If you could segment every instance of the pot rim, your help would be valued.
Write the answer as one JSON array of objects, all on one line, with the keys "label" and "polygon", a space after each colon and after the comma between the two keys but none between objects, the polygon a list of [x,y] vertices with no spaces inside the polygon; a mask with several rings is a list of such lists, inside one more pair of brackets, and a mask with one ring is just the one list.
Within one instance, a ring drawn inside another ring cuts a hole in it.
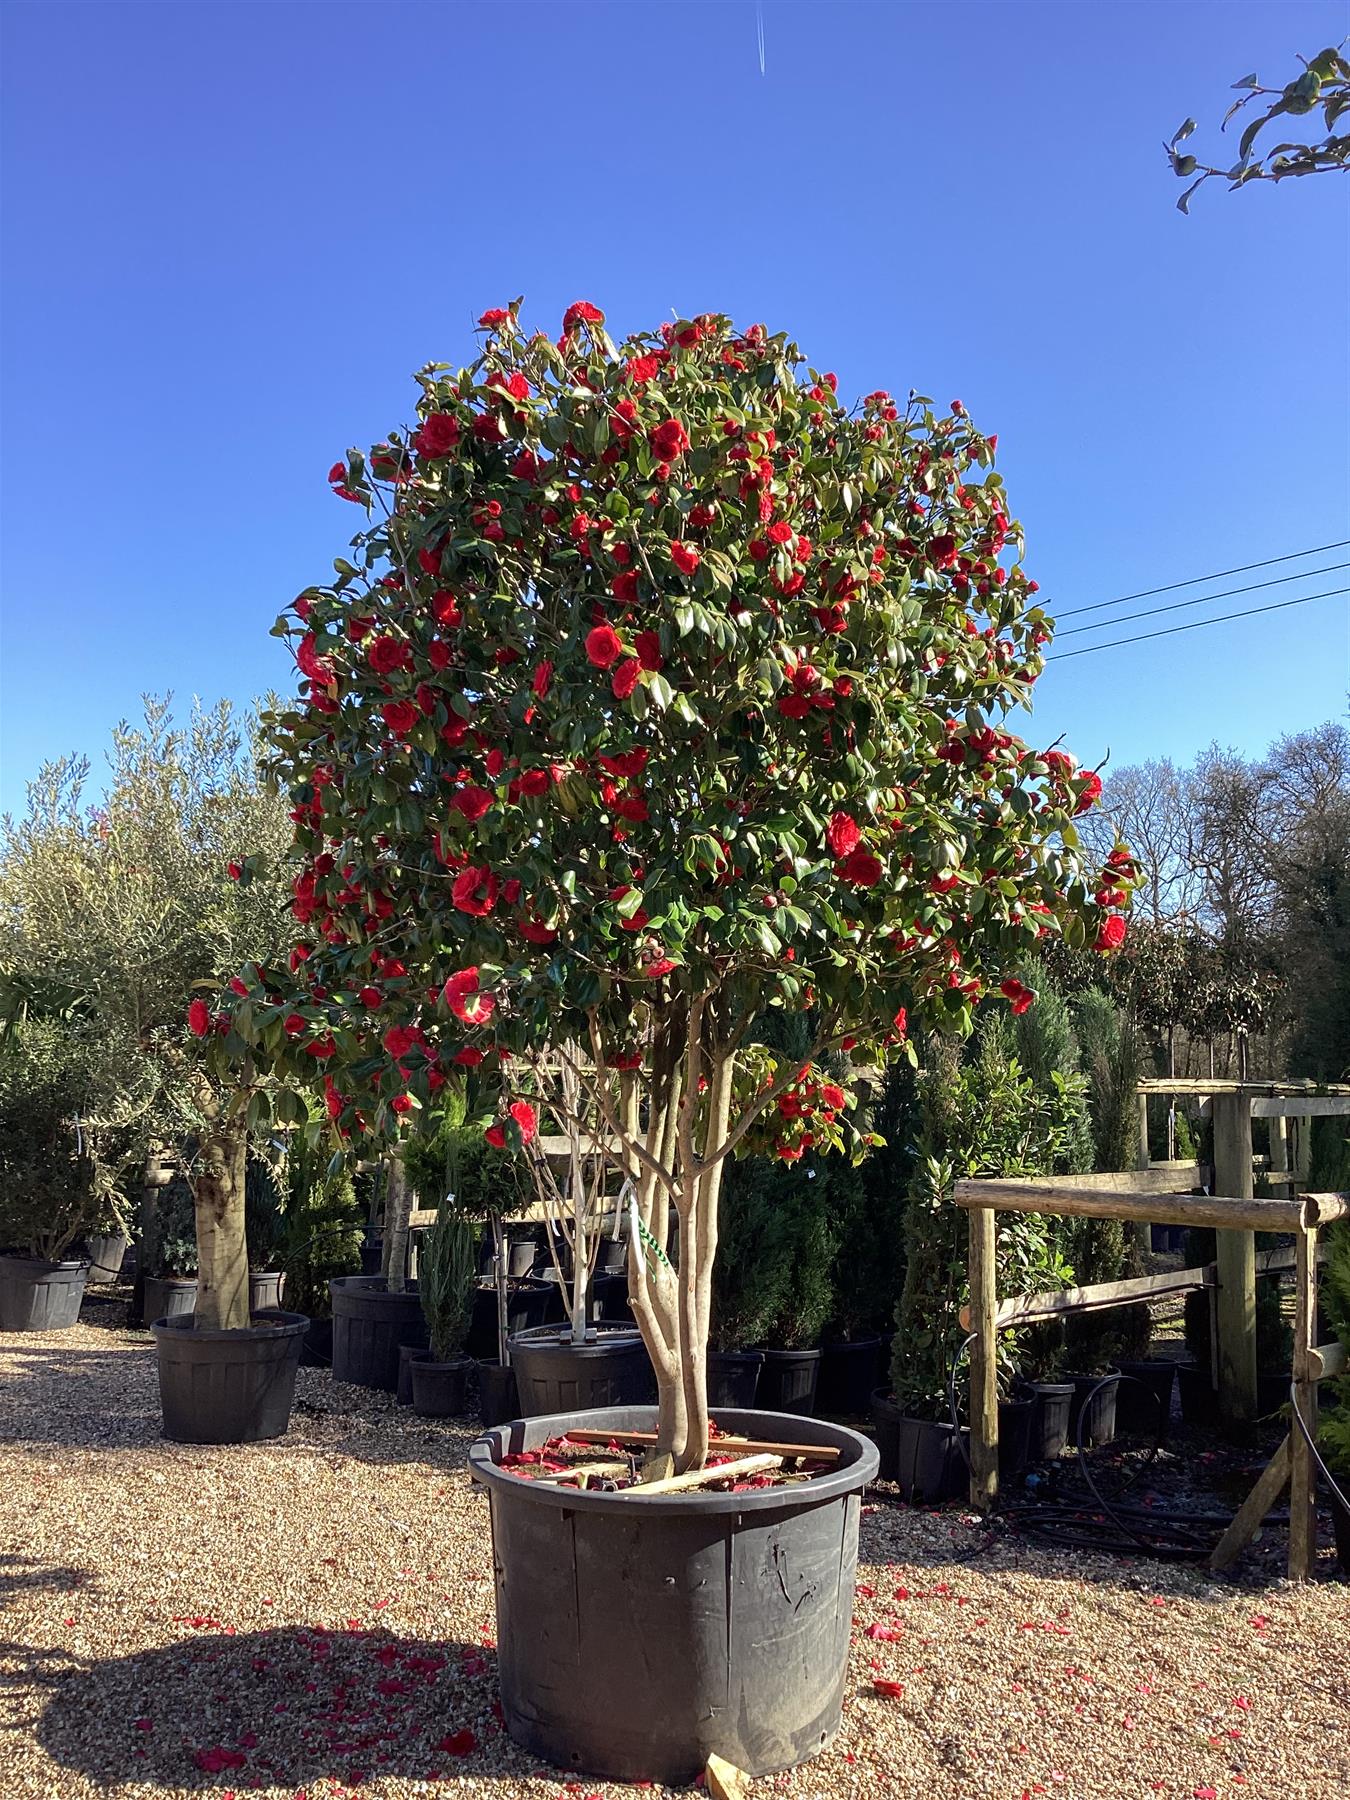
[{"label": "pot rim", "polygon": [[7,1267],[41,1271],[46,1274],[75,1271],[92,1267],[91,1258],[64,1258],[56,1261],[23,1253],[2,1253],[0,1257],[0,1272]]},{"label": "pot rim", "polygon": [[195,1314],[189,1313],[153,1321],[149,1328],[158,1340],[190,1334],[194,1342],[207,1343],[219,1342],[237,1344],[246,1337],[251,1341],[264,1341],[301,1336],[308,1329],[311,1322],[307,1315],[278,1311],[272,1313],[265,1323],[234,1329],[216,1327],[199,1329],[194,1326]]},{"label": "pot rim", "polygon": [[483,1433],[470,1446],[468,1460],[470,1477],[493,1492],[565,1513],[575,1511],[602,1512],[618,1519],[636,1506],[644,1516],[698,1516],[804,1510],[860,1492],[877,1478],[880,1458],[876,1443],[859,1432],[821,1420],[751,1408],[717,1408],[718,1424],[772,1441],[818,1444],[856,1452],[845,1466],[815,1477],[808,1483],[736,1493],[685,1492],[643,1498],[631,1491],[607,1493],[534,1484],[499,1468],[494,1451],[508,1451],[513,1433],[555,1436],[582,1425],[600,1429],[617,1414],[630,1421],[636,1413],[655,1427],[658,1409],[649,1406],[583,1410],[509,1422]]},{"label": "pot rim", "polygon": [[389,1291],[386,1276],[354,1274],[349,1276],[329,1278],[330,1295],[340,1290],[344,1292],[371,1292],[397,1300],[417,1300],[419,1305],[417,1281],[409,1281],[402,1292]]},{"label": "pot rim", "polygon": [[409,1360],[424,1371],[437,1373],[449,1370],[470,1369],[478,1367],[475,1359],[466,1356],[445,1362],[432,1361],[429,1350],[420,1357],[410,1356]]}]

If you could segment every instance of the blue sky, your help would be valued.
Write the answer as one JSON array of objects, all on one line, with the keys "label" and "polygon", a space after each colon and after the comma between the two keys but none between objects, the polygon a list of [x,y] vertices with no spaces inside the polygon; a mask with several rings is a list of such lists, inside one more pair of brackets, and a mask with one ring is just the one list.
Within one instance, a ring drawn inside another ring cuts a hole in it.
[{"label": "blue sky", "polygon": [[[603,305],[615,333],[708,309],[787,330],[852,394],[880,386],[958,398],[1000,441],[1000,465],[1044,590],[1063,610],[1349,536],[1346,182],[1329,176],[1230,194],[1211,183],[1183,219],[1160,143],[1190,113],[1209,143],[1235,80],[1252,69],[1273,80],[1350,28],[1346,7],[1314,0],[939,4],[762,1],[767,67],[760,73],[754,0],[533,4],[161,3],[12,0],[5,6],[1,803],[14,807],[39,760],[72,749],[96,755],[143,691],[247,697],[291,678],[269,624],[299,588],[326,572],[353,525],[324,482],[334,456],[407,417],[420,363],[471,358],[476,314],[523,291],[528,319],[552,327],[579,296]],[[1030,736],[1065,739],[1084,761],[1188,758],[1213,738],[1256,752],[1273,736],[1345,713],[1350,635],[1344,598],[1053,664],[1042,681]],[[1210,613],[1350,583],[1342,572],[1222,602]],[[1207,616],[1200,608],[1099,634],[1107,638]],[[1350,558],[1346,549],[1216,586]]]}]

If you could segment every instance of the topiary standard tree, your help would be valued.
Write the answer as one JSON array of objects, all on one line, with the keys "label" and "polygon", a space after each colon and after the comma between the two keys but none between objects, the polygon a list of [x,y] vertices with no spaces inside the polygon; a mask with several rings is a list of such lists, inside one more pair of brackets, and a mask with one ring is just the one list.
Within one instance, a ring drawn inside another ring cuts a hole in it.
[{"label": "topiary standard tree", "polygon": [[[418,425],[334,466],[333,490],[369,515],[331,580],[306,589],[275,629],[295,645],[302,697],[272,718],[273,769],[290,788],[299,862],[290,984],[250,966],[210,1054],[291,1080],[321,1072],[334,1127],[390,1137],[465,1064],[497,1084],[491,1141],[535,1153],[541,1120],[526,1083],[543,1053],[577,1068],[613,1159],[633,1183],[630,1299],[658,1377],[660,1447],[682,1469],[700,1464],[708,1442],[705,1360],[720,1184],[729,1155],[770,1140],[784,1158],[845,1147],[848,1094],[817,1066],[831,1048],[866,1066],[905,1052],[915,1024],[964,1033],[977,999],[1000,986],[1015,1007],[1031,998],[1007,972],[1044,933],[1107,950],[1122,940],[1131,859],[1118,847],[1103,868],[1079,856],[1073,818],[1096,800],[1101,782],[1062,752],[1029,750],[998,722],[1029,695],[1049,636],[986,438],[963,411],[875,392],[849,407],[785,337],[709,314],[613,345],[595,306],[569,307],[558,342],[521,330],[517,303],[483,315],[484,345],[472,367],[422,369]],[[805,1057],[748,1046],[753,1025],[774,1009],[808,1018]],[[670,1200],[677,1220],[678,1258],[666,1240]]]}]

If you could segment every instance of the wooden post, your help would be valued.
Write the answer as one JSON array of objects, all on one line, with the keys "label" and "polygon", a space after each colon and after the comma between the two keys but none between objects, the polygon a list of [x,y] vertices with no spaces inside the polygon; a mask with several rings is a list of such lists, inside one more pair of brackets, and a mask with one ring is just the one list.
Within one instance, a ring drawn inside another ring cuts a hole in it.
[{"label": "wooden post", "polygon": [[972,1207],[969,1217],[969,1266],[971,1327],[976,1335],[972,1348],[970,1390],[971,1504],[980,1510],[988,1511],[996,1500],[998,1487],[997,1296],[996,1212],[990,1207]]},{"label": "wooden post", "polygon": [[[1317,1283],[1317,1229],[1315,1225],[1301,1227],[1295,1238],[1296,1271],[1293,1362],[1293,1400],[1300,1418],[1314,1437],[1317,1430],[1317,1382],[1312,1360]],[[1315,1468],[1308,1440],[1296,1419],[1290,1422],[1290,1520],[1288,1572],[1292,1580],[1307,1580],[1311,1575],[1316,1555]]]},{"label": "wooden post", "polygon": [[1311,1149],[1312,1125],[1311,1116],[1298,1116],[1294,1122],[1296,1126],[1295,1149],[1292,1165],[1296,1179],[1302,1185],[1307,1183],[1311,1167]]},{"label": "wooden post", "polygon": [[1150,1167],[1148,1095],[1140,1092],[1137,1097],[1138,1135],[1137,1140],[1136,1169],[1145,1170]]},{"label": "wooden post", "polygon": [[1287,1182],[1281,1183],[1279,1178],[1288,1174],[1290,1168],[1288,1134],[1288,1118],[1281,1116],[1267,1120],[1269,1133],[1269,1173],[1272,1187],[1279,1186],[1283,1188],[1288,1186]]},{"label": "wooden post", "polygon": [[[1257,1382],[1254,1232],[1220,1229],[1217,1233],[1217,1338],[1220,1416],[1226,1425],[1243,1432],[1255,1419],[1257,1410]],[[1251,1115],[1247,1094],[1215,1094],[1213,1102],[1216,1186],[1222,1195],[1249,1200],[1253,1194]]]}]

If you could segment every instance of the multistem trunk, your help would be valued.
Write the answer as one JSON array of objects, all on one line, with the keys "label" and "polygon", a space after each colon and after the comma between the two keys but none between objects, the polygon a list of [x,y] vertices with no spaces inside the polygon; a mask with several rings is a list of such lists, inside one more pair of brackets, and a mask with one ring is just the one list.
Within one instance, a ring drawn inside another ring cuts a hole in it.
[{"label": "multistem trunk", "polygon": [[198,1253],[198,1281],[194,1323],[201,1328],[246,1329],[250,1323],[250,1295],[245,1228],[245,1179],[247,1136],[243,1127],[220,1123],[211,1132],[203,1145],[201,1160],[192,1180]]},{"label": "multistem trunk", "polygon": [[396,1153],[388,1160],[382,1262],[388,1293],[404,1292],[407,1263],[409,1223],[412,1195],[401,1155]]}]

